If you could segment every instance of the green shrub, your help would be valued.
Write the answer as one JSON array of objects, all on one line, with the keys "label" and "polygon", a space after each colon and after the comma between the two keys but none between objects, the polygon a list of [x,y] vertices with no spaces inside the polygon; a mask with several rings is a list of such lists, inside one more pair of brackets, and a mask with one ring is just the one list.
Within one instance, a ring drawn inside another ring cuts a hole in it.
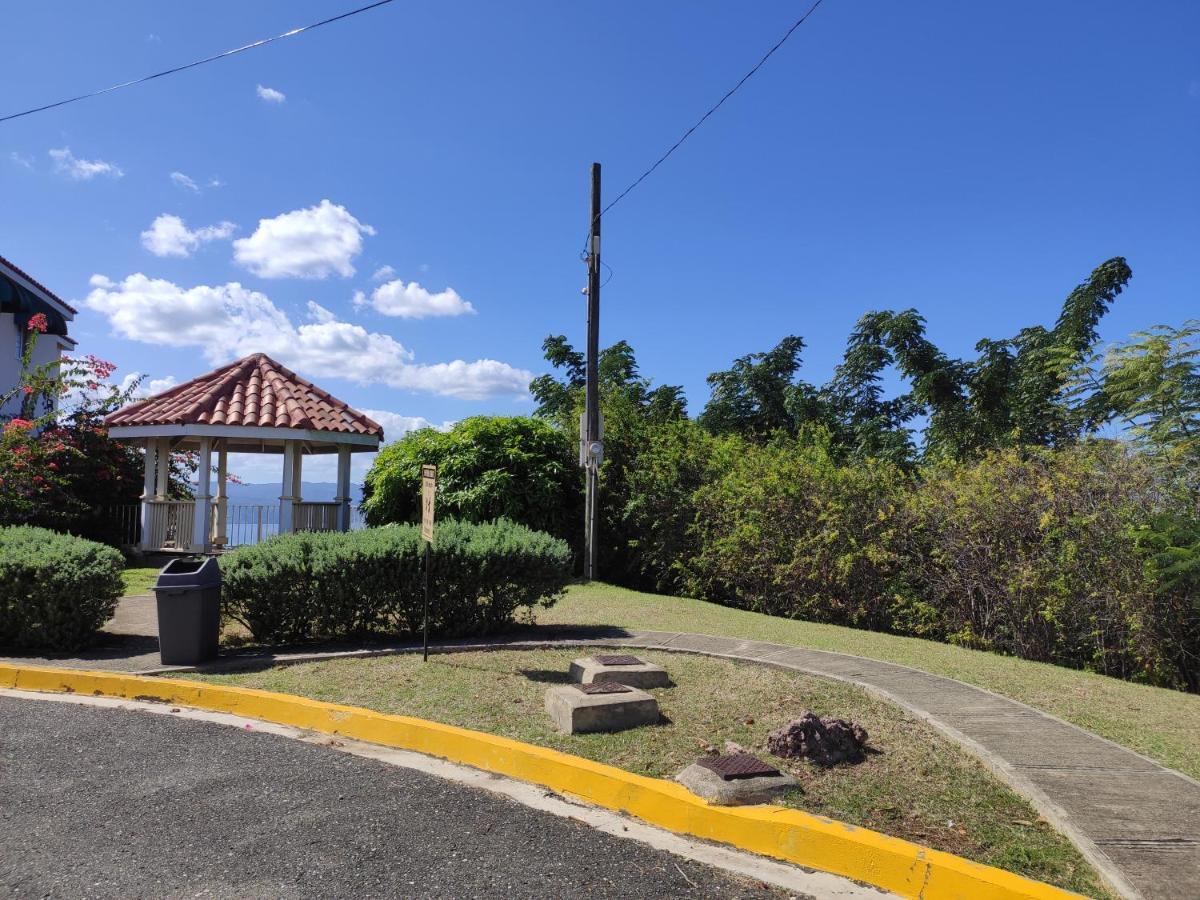
[{"label": "green shrub", "polygon": [[931,468],[913,500],[912,563],[928,600],[937,607],[945,638],[953,643],[1078,667],[1127,678],[1148,676],[1156,652],[1139,622],[1150,613],[1153,590],[1133,537],[1136,526],[1153,514],[1160,497],[1151,462],[1108,442],[1093,442],[1062,450],[1007,450],[990,453],[974,464]]},{"label": "green shrub", "polygon": [[447,433],[428,428],[412,432],[381,450],[365,479],[363,508],[369,526],[419,522],[421,511],[421,465],[432,464],[438,467],[438,513],[468,522],[488,522],[502,518],[572,541],[582,528],[581,477],[576,458],[577,451],[567,434],[540,420],[527,417],[477,416],[460,421]]},{"label": "green shrub", "polygon": [[909,486],[908,477],[892,463],[870,460],[848,466],[836,463],[823,436],[794,439],[781,435],[765,446],[727,438],[711,459],[710,478],[695,494],[696,520],[692,530],[698,547],[690,564],[689,588],[700,596],[770,614],[889,631],[899,602],[895,588],[903,563],[900,551],[901,515]]},{"label": "green shrub", "polygon": [[[424,597],[423,546],[417,525],[394,525],[346,533],[303,533],[279,536],[260,544],[240,548],[222,557],[223,585],[222,605],[225,615],[245,625],[257,640],[275,642],[382,635],[412,636],[420,633]],[[571,553],[564,541],[506,520],[480,524],[447,520],[437,525],[430,610],[430,634],[446,637],[490,634],[512,623],[521,608],[548,607],[559,599],[570,575]]]},{"label": "green shrub", "polygon": [[0,527],[0,645],[59,650],[74,650],[90,643],[97,631],[113,614],[122,591],[123,558],[118,551],[99,543],[31,526]]},{"label": "green shrub", "polygon": [[1150,652],[1141,652],[1139,659],[1149,672],[1151,681],[1158,684],[1178,685],[1194,693],[1200,693],[1200,517],[1177,510],[1157,517],[1135,530],[1135,542],[1145,563],[1148,580],[1154,586],[1148,602],[1135,621],[1140,643],[1151,648]]},{"label": "green shrub", "polygon": [[[688,504],[676,499],[676,508],[693,516],[687,540],[670,544],[688,555],[679,565],[692,595],[775,615],[919,636],[1165,686],[1200,691],[1200,525],[1186,476],[1117,442],[1092,441],[1056,450],[1030,448],[994,451],[973,462],[929,466],[912,477],[884,460],[837,461],[818,434],[816,439],[777,437],[765,446],[727,437],[709,446],[707,470]],[[659,524],[676,534],[679,528],[659,503]]]}]

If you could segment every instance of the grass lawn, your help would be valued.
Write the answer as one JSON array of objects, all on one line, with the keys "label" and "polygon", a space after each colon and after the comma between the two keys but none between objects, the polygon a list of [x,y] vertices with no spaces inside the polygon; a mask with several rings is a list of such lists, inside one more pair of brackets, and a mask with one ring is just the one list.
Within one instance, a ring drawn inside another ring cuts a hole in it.
[{"label": "grass lawn", "polygon": [[1024,702],[1155,759],[1194,778],[1200,778],[1200,696],[1130,683],[1109,677],[923,640],[768,616],[695,600],[642,593],[601,584],[571,586],[564,601],[539,614],[538,622],[548,624],[602,624],[629,628],[693,632],[761,640],[803,647],[843,652],[905,665],[966,682]]},{"label": "grass lawn", "polygon": [[122,573],[124,588],[124,596],[149,593],[155,582],[160,569],[159,567],[143,567],[127,566]]},{"label": "grass lawn", "polygon": [[[427,665],[416,655],[322,662],[227,675],[183,676],[284,692],[434,720],[543,745],[647,775],[668,779],[706,750],[730,740],[761,752],[768,732],[806,709],[855,719],[868,730],[874,752],[861,765],[822,770],[804,762],[778,761],[798,776],[803,788],[787,801],[798,808],[861,825],[1082,892],[1106,897],[1094,872],[1073,847],[1020,799],[965,752],[898,708],[847,684],[748,664],[681,655],[638,654],[668,667],[676,686],[654,691],[667,722],[618,734],[560,735],[552,729],[542,703],[548,685],[563,682],[574,650],[463,652],[432,657]],[[572,604],[588,595],[574,592]]]}]

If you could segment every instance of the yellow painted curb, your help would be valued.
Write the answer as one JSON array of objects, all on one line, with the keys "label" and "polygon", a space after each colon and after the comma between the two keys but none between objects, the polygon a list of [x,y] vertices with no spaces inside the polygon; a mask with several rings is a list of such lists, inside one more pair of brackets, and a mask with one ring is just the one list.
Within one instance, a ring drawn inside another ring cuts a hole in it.
[{"label": "yellow painted curb", "polygon": [[663,828],[864,882],[906,897],[927,900],[1055,900],[1079,895],[989,866],[802,811],[773,806],[715,807],[673,782],[641,776],[579,757],[497,736],[413,718],[253,689],[116,673],[0,664],[0,688],[106,696],[155,701],[235,714],[423,753],[540,785],[609,809],[621,811]]}]

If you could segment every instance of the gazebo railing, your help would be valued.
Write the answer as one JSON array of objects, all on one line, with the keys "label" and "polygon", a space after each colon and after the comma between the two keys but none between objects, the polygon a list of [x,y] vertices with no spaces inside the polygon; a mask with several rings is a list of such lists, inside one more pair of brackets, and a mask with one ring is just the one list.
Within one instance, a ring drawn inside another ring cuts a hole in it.
[{"label": "gazebo railing", "polygon": [[332,502],[315,502],[303,501],[294,503],[293,525],[294,531],[310,531],[321,532],[338,530],[341,503]]},{"label": "gazebo railing", "polygon": [[240,504],[227,505],[225,535],[227,539],[224,547],[229,548],[258,543],[279,533],[280,512],[279,503],[250,505]]},{"label": "gazebo railing", "polygon": [[175,549],[186,550],[192,548],[194,531],[195,503],[190,500],[148,500],[148,542],[150,547],[157,549]]},{"label": "gazebo railing", "polygon": [[103,524],[104,530],[103,540],[120,547],[135,547],[139,544],[141,528],[141,507],[139,502],[130,504],[110,505],[101,507],[98,514]]},{"label": "gazebo railing", "polygon": [[[224,541],[218,543],[219,531],[218,501],[213,497],[211,513],[211,533],[214,546],[221,550],[256,543],[280,533],[280,507],[278,503],[250,505],[226,503],[225,514]],[[195,503],[189,500],[149,500],[148,504],[148,526],[146,546],[154,550],[191,550],[194,534]],[[292,531],[339,531],[341,503],[303,501],[294,503]],[[365,527],[361,512],[351,507],[350,528],[355,530]],[[136,512],[140,507],[131,507],[129,512]]]}]

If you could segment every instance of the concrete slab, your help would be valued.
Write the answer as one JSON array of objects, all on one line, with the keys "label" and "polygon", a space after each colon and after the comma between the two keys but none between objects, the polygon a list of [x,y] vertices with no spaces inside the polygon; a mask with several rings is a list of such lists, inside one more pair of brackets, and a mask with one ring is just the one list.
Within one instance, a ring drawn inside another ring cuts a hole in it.
[{"label": "concrete slab", "polygon": [[776,802],[782,795],[798,788],[798,782],[793,777],[783,774],[726,780],[712,770],[694,762],[678,774],[675,779],[693,793],[713,804],[730,806],[762,804]]},{"label": "concrete slab", "polygon": [[558,685],[547,690],[545,698],[545,707],[557,730],[567,734],[591,732],[615,732],[658,723],[660,719],[657,699],[639,689],[618,685],[622,690],[609,693],[585,693],[580,685]]},{"label": "concrete slab", "polygon": [[[625,654],[600,654],[576,659],[570,665],[570,678],[574,683],[585,684],[607,681],[643,689],[666,687],[670,685],[670,680],[666,671],[662,666]],[[625,656],[638,661],[631,663],[613,664],[612,660]]]}]

